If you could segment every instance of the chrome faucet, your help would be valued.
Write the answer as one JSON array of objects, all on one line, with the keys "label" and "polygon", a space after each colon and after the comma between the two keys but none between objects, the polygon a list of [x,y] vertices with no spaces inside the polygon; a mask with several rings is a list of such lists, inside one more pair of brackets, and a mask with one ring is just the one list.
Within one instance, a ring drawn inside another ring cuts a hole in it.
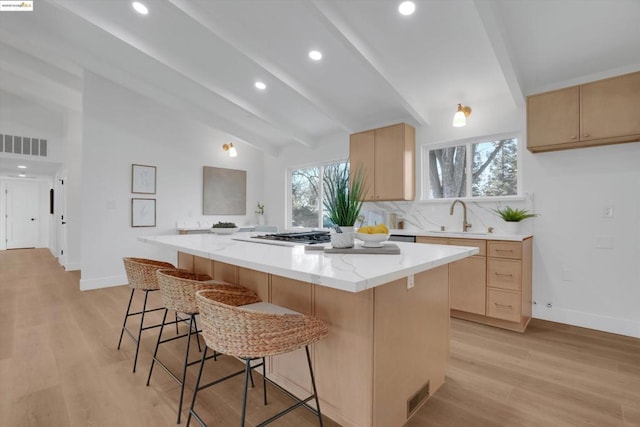
[{"label": "chrome faucet", "polygon": [[462,205],[463,209],[463,223],[462,228],[463,232],[467,232],[468,229],[471,228],[472,224],[468,223],[467,218],[467,209],[466,204],[462,201],[458,199],[457,199],[451,204],[450,211],[450,215],[453,215],[454,211],[454,207],[456,203],[460,203]]}]

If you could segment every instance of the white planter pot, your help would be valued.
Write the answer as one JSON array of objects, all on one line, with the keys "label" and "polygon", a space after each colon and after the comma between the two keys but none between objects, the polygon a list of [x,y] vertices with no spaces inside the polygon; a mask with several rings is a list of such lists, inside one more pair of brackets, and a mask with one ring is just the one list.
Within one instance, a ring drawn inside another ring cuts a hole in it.
[{"label": "white planter pot", "polygon": [[509,221],[505,221],[505,229],[506,233],[512,235],[516,235],[520,234],[520,222]]},{"label": "white planter pot", "polygon": [[341,227],[342,233],[339,233],[335,230],[331,230],[330,234],[331,238],[331,246],[334,248],[350,248],[354,246],[354,226],[345,226]]},{"label": "white planter pot", "polygon": [[264,225],[265,223],[265,219],[264,215],[257,214],[257,219],[258,225]]}]

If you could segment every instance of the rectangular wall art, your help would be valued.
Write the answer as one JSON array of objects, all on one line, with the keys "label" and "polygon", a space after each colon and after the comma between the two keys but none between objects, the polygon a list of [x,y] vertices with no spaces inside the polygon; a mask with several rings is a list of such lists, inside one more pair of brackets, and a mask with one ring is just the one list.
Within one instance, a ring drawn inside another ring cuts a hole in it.
[{"label": "rectangular wall art", "polygon": [[246,215],[246,171],[204,166],[203,173],[203,215]]}]

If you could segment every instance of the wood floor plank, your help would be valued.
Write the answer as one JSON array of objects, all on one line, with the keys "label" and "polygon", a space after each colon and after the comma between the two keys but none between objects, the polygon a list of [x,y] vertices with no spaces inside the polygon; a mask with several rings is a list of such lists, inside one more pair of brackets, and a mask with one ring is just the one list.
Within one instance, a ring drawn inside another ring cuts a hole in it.
[{"label": "wood floor plank", "polygon": [[[0,426],[108,427],[113,426],[175,426],[179,387],[162,369],[155,368],[150,386],[145,385],[158,330],[151,330],[143,334],[137,372],[131,373],[135,344],[125,336],[121,350],[115,349],[130,290],[127,286],[80,292],[78,272],[65,272],[46,249],[0,251],[0,317],[3,321],[0,331]],[[533,319],[524,335],[452,318],[450,363],[445,384],[424,405],[406,425],[414,427],[609,426],[640,426],[640,340],[581,328]],[[242,381],[239,377],[204,390],[198,398],[197,411],[213,426],[237,426],[240,417]],[[261,377],[256,374],[256,387],[249,392],[247,425],[254,425],[290,404],[288,397],[269,387],[269,405],[263,406]],[[184,341],[176,340],[162,346],[158,356],[175,372],[180,371],[184,354]],[[243,367],[235,358],[221,357],[217,362],[209,361],[203,374],[213,380]],[[318,421],[309,411],[298,409],[277,422],[273,426],[299,427],[316,426]],[[183,414],[186,420],[197,372],[197,366],[188,369]],[[162,305],[157,292],[149,294],[149,305],[154,307]],[[159,322],[162,315],[158,312],[148,317],[148,324]],[[195,361],[200,356],[194,341],[190,350]],[[141,295],[135,299],[135,309],[141,309]],[[175,334],[175,328],[168,328],[164,336]],[[325,427],[338,425],[326,419]]]}]

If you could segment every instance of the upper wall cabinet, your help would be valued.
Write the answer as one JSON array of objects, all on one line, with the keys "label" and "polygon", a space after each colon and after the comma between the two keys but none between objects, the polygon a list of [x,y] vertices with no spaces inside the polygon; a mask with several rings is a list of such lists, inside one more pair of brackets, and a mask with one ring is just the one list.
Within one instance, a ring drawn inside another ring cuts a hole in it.
[{"label": "upper wall cabinet", "polygon": [[548,151],[636,141],[640,141],[640,109],[637,104],[640,99],[640,72],[634,73],[581,85],[530,96],[527,99],[527,148],[533,152]]},{"label": "upper wall cabinet", "polygon": [[364,200],[369,201],[415,200],[415,129],[407,124],[402,123],[394,125],[357,133],[350,136],[350,166],[352,171],[357,171],[361,166],[366,177],[366,184],[367,192]]}]

